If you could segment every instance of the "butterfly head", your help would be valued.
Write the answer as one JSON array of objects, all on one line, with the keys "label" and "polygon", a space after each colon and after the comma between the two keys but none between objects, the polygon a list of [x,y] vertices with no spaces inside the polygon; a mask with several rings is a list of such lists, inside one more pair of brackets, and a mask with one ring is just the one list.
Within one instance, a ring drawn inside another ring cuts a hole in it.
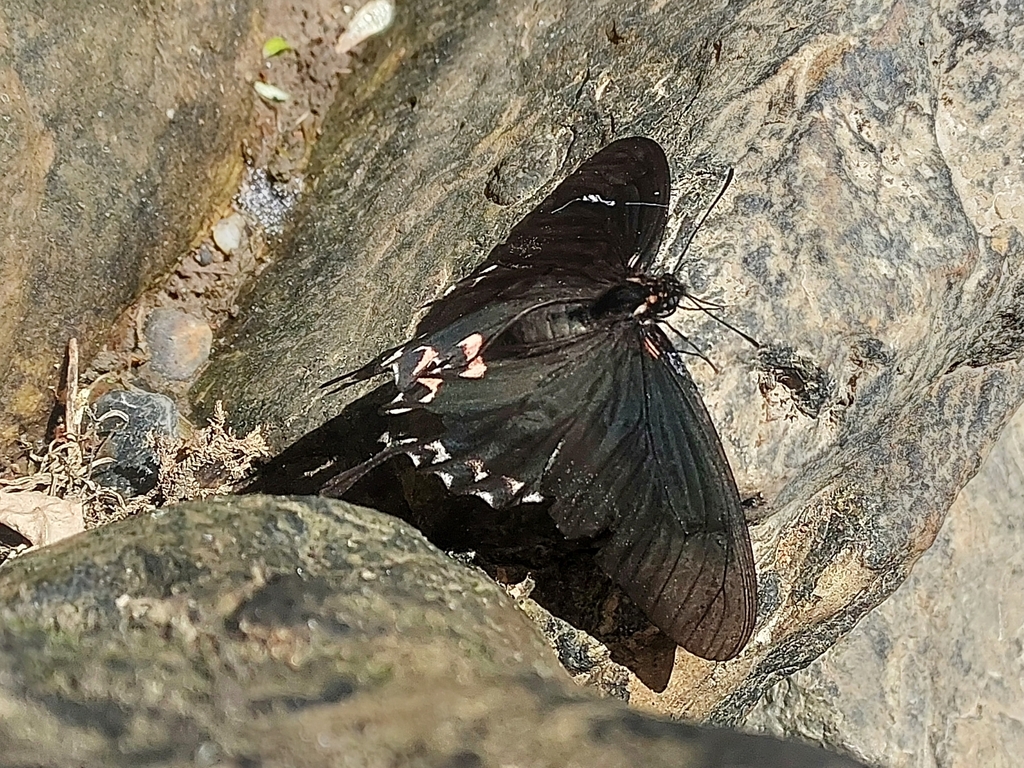
[{"label": "butterfly head", "polygon": [[651,321],[661,321],[671,316],[677,309],[681,299],[688,295],[686,286],[670,272],[657,276],[642,275],[634,279],[646,290],[643,302],[632,311],[635,317],[647,319]]}]

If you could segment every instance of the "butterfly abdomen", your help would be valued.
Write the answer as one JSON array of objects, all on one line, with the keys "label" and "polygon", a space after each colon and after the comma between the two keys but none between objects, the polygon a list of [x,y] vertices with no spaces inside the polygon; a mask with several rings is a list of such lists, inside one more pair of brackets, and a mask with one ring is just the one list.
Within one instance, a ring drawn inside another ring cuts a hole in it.
[{"label": "butterfly abdomen", "polygon": [[590,310],[585,304],[573,302],[540,307],[526,314],[515,322],[500,335],[491,346],[498,353],[501,349],[512,350],[527,347],[533,350],[543,349],[547,344],[569,340],[590,332],[594,325]]},{"label": "butterfly abdomen", "polygon": [[497,350],[502,348],[520,350],[525,347],[535,352],[544,351],[547,344],[572,340],[598,329],[630,318],[650,300],[651,290],[644,282],[626,281],[607,290],[590,303],[570,302],[541,307],[527,313],[502,333],[492,346]]}]

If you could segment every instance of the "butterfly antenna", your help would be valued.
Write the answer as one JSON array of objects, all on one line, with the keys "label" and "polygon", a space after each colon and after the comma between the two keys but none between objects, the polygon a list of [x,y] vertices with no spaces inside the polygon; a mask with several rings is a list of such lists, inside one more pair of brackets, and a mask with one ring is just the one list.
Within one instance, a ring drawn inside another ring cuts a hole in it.
[{"label": "butterfly antenna", "polygon": [[739,335],[756,349],[760,349],[761,347],[760,343],[750,335],[739,329],[723,319],[714,314],[706,308],[701,307],[700,309],[711,318],[725,327]]},{"label": "butterfly antenna", "polygon": [[683,256],[687,253],[694,239],[716,206],[720,201],[729,187],[734,175],[734,170],[729,167],[724,182],[716,197],[692,230],[682,250],[672,271],[674,274],[681,264]]},{"label": "butterfly antenna", "polygon": [[662,320],[662,324],[675,334],[689,347],[691,351],[681,350],[675,350],[683,354],[687,354],[697,356],[709,365],[716,374],[720,371],[709,358],[701,352],[691,340],[668,322]]},{"label": "butterfly antenna", "polygon": [[[715,310],[722,310],[727,309],[725,305],[719,304],[688,293],[684,297],[695,305],[691,308],[701,311],[705,311],[710,309]],[[685,307],[682,309],[690,309],[689,307]]]}]

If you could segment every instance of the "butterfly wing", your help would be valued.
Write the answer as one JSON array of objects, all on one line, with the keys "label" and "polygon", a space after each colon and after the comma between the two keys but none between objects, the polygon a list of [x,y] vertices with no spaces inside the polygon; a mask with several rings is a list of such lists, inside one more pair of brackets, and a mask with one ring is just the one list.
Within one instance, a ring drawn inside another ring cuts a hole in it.
[{"label": "butterfly wing", "polygon": [[691,652],[709,659],[732,659],[749,639],[755,618],[756,584],[751,546],[735,483],[715,429],[690,377],[670,364],[671,345],[659,329],[625,321],[570,340],[541,355],[488,358],[485,376],[467,379],[455,371],[441,371],[436,400],[412,407],[438,416],[444,428],[434,435],[422,435],[403,448],[420,468],[438,474],[454,493],[476,494],[495,507],[544,498],[552,499],[551,515],[567,538],[605,537],[597,561],[664,633]]},{"label": "butterfly wing", "polygon": [[620,138],[591,157],[566,179],[542,203],[515,226],[505,241],[493,249],[486,260],[431,308],[418,326],[418,333],[430,334],[486,307],[497,305],[508,306],[512,314],[530,302],[591,297],[626,278],[630,270],[647,267],[657,253],[667,219],[670,175],[667,159],[659,144],[645,137]]},{"label": "butterfly wing", "polygon": [[[645,344],[622,349],[623,380],[618,382],[620,396],[634,401],[624,416],[608,426],[612,437],[593,455],[593,440],[583,440],[565,453],[563,461],[551,469],[561,471],[553,514],[565,529],[587,519],[587,511],[605,500],[616,510],[610,538],[598,555],[599,564],[668,636],[694,654],[718,661],[735,657],[750,639],[756,617],[757,588],[752,548],[735,481],[714,426],[690,375],[669,363],[672,346],[657,327],[645,327]],[[592,455],[601,463],[588,482],[578,473],[579,458]]]},{"label": "butterfly wing", "polygon": [[450,362],[455,367],[466,361],[460,343],[477,334],[486,342],[523,313],[539,306],[592,300],[636,270],[649,266],[657,252],[666,223],[670,173],[664,152],[656,142],[641,136],[617,140],[587,160],[514,228],[504,242],[494,248],[482,264],[430,306],[409,343],[387,350],[369,364],[324,384],[346,386],[392,369],[401,388],[410,381],[407,374],[423,363],[424,349],[430,357]]}]

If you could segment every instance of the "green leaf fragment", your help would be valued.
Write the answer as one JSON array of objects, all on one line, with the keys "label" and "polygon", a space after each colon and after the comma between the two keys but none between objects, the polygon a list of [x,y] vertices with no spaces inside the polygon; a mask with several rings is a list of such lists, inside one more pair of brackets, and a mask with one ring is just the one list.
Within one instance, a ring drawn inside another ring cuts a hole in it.
[{"label": "green leaf fragment", "polygon": [[293,48],[282,36],[275,36],[268,39],[264,44],[262,48],[262,54],[264,58],[270,58],[286,51],[293,50]]}]

